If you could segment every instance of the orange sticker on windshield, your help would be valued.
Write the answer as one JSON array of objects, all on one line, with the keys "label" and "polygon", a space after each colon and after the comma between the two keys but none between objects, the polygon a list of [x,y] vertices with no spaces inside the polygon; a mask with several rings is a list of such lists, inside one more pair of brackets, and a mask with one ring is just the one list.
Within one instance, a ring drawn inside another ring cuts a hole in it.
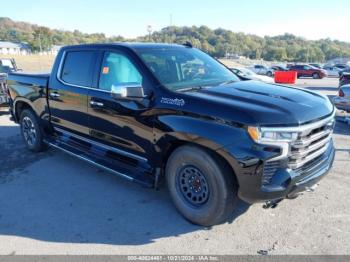
[{"label": "orange sticker on windshield", "polygon": [[103,67],[103,69],[102,73],[104,74],[108,74],[109,72],[109,67]]}]

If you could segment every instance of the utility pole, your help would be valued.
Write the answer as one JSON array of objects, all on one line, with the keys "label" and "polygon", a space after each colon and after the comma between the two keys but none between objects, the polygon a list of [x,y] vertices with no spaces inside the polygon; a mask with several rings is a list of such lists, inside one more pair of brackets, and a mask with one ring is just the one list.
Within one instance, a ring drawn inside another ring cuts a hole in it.
[{"label": "utility pole", "polygon": [[149,34],[149,42],[151,42],[152,26],[150,25],[148,25],[147,28],[147,30]]}]

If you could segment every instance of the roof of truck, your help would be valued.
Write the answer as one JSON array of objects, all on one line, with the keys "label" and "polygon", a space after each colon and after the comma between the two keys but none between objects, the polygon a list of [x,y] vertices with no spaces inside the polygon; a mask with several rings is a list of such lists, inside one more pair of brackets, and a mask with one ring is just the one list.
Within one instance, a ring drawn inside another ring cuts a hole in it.
[{"label": "roof of truck", "polygon": [[126,47],[134,49],[160,49],[158,48],[164,49],[183,48],[189,47],[190,46],[176,44],[158,43],[145,43],[131,42],[133,43],[125,42],[121,42],[119,43],[104,43],[88,44],[76,45],[66,46],[63,48],[74,48],[89,47],[93,48],[94,47],[119,46]]}]

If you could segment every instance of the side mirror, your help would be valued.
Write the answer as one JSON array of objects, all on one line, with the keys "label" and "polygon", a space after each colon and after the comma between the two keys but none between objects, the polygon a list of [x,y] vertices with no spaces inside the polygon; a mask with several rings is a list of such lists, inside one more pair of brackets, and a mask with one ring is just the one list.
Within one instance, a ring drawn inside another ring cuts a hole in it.
[{"label": "side mirror", "polygon": [[133,99],[137,100],[145,98],[143,87],[138,83],[125,83],[127,84],[113,85],[112,84],[111,91],[111,95],[113,98],[120,99],[124,99],[129,100],[127,99],[133,100]]}]

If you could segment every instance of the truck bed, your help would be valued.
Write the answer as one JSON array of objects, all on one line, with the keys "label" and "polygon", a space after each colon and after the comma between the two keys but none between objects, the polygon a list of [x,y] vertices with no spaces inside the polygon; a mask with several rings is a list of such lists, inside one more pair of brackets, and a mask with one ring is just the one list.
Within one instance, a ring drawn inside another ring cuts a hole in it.
[{"label": "truck bed", "polygon": [[22,84],[30,84],[42,87],[46,87],[48,84],[50,73],[39,73],[21,72],[13,72],[15,73],[10,73],[8,77],[8,81],[12,81],[19,82]]},{"label": "truck bed", "polygon": [[17,72],[15,73],[9,73],[7,81],[7,86],[9,90],[10,97],[9,98],[9,104],[11,113],[14,117],[15,121],[19,121],[20,114],[16,114],[16,109],[22,106],[23,103],[25,103],[31,107],[37,114],[41,116],[48,115],[47,89],[49,81],[50,74],[44,73],[31,73]]}]

